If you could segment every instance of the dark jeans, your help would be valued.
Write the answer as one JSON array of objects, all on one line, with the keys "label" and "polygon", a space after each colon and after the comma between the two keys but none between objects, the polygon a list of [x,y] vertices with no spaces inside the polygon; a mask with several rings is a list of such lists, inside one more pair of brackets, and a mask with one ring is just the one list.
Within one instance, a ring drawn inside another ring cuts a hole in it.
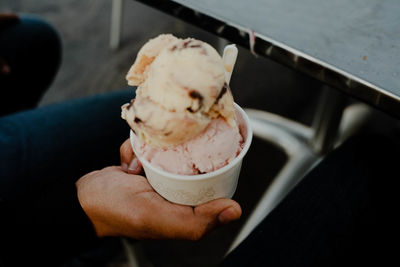
[{"label": "dark jeans", "polygon": [[[82,210],[76,196],[75,181],[88,172],[119,163],[119,147],[128,136],[129,128],[120,117],[120,106],[134,97],[134,90],[128,90],[75,100],[35,109],[41,97],[52,81],[59,67],[61,55],[61,43],[58,35],[53,27],[39,18],[28,16],[21,16],[20,21],[0,29],[0,55],[10,67],[11,71],[8,75],[0,74],[0,266],[23,266],[28,265],[57,266],[68,259],[74,258],[67,266],[83,266],[83,262],[87,265],[102,266],[117,243],[112,240],[98,240],[95,236],[91,224]],[[101,255],[90,255],[96,252],[82,253],[110,243],[101,251]]]},{"label": "dark jeans", "polygon": [[[221,265],[226,266],[332,266],[352,264],[380,264],[394,260],[396,245],[395,233],[398,202],[396,194],[397,158],[390,154],[399,155],[400,150],[396,143],[381,136],[372,135],[353,138],[324,159],[255,230]],[[119,146],[128,136],[128,126],[120,117],[120,106],[132,98],[135,94],[132,90],[106,94],[67,102],[0,118],[0,178],[0,194],[3,203],[17,203],[11,207],[19,210],[18,220],[27,221],[39,240],[46,241],[45,245],[38,245],[38,239],[31,239],[32,233],[25,237],[17,235],[24,249],[29,249],[37,258],[50,259],[73,257],[77,247],[87,248],[91,243],[86,241],[90,228],[79,229],[83,224],[72,227],[75,214],[68,202],[74,203],[76,196],[65,197],[76,180],[89,171],[119,163]],[[63,225],[57,224],[56,210],[65,207],[61,212],[72,218]],[[16,231],[16,225],[2,229],[2,231]],[[48,221],[44,228],[39,224]]]},{"label": "dark jeans", "polygon": [[35,107],[43,94],[53,80],[60,64],[61,56],[61,41],[55,29],[50,25],[44,21],[33,16],[21,16],[19,21],[12,25],[0,30],[0,57],[10,66],[10,73],[6,75],[0,73],[0,116],[12,113],[21,110]]},{"label": "dark jeans", "polygon": [[399,176],[398,166],[400,149],[398,143],[377,135],[355,137],[328,156],[311,172],[296,187],[281,204],[277,206],[243,243],[226,258],[221,266],[380,266],[398,265],[397,251],[399,247],[396,233],[399,227],[397,223],[399,203],[397,184]]},{"label": "dark jeans", "polygon": [[125,121],[120,118],[121,111],[120,106],[134,97],[134,90],[130,89],[61,103],[0,117],[0,197],[7,200],[22,196],[40,183],[55,182],[73,182],[86,173],[103,167],[119,163],[119,146],[129,137],[129,128]]},{"label": "dark jeans", "polygon": [[[48,266],[56,266],[60,259],[76,256],[94,244],[93,231],[77,201],[75,181],[88,172],[112,165],[118,165],[120,161],[119,154],[119,146],[129,137],[129,127],[120,117],[120,106],[134,97],[134,91],[131,89],[62,103],[22,112],[0,118],[0,236],[0,255],[7,258],[6,262],[37,259],[42,267],[46,261],[54,262]],[[22,259],[18,253],[28,256]]]}]

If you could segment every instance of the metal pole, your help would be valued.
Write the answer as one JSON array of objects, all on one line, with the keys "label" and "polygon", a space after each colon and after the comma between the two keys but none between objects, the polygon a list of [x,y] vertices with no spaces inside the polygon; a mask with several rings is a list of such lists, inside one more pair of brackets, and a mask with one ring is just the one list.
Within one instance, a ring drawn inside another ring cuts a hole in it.
[{"label": "metal pole", "polygon": [[113,0],[112,3],[111,17],[110,36],[110,48],[114,50],[118,49],[120,44],[120,40],[122,24],[122,16],[123,0]]},{"label": "metal pole", "polygon": [[253,128],[254,135],[264,140],[271,142],[284,150],[288,157],[288,161],[266,190],[233,242],[228,250],[226,255],[239,245],[269,213],[291,190],[304,176],[310,168],[317,163],[321,159],[308,147],[308,142],[312,135],[311,129],[296,122],[291,121],[277,115],[262,111],[246,109],[246,113],[249,115],[251,127]]},{"label": "metal pole", "polygon": [[310,141],[310,145],[315,152],[320,155],[323,155],[330,151],[334,146],[335,141],[337,137],[340,123],[342,116],[344,107],[347,99],[345,95],[338,91],[330,88],[324,85],[322,89],[323,89],[317,109],[313,122],[312,127],[314,133],[312,138]]}]

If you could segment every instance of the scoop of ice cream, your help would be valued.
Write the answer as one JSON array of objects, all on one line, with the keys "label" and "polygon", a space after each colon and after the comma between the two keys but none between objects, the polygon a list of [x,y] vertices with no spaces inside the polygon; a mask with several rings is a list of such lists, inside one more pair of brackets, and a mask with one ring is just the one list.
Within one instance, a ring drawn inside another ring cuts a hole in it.
[{"label": "scoop of ice cream", "polygon": [[170,147],[164,148],[157,147],[147,144],[138,138],[133,139],[134,149],[140,158],[144,158],[153,165],[167,172],[185,175],[192,175],[211,172],[220,168],[226,165],[236,157],[240,152],[242,148],[243,140],[242,136],[239,132],[238,127],[231,127],[222,117],[211,121],[207,127],[197,136],[184,143]]},{"label": "scoop of ice cream", "polygon": [[134,86],[140,85],[145,80],[147,76],[148,68],[161,51],[169,44],[178,41],[178,38],[170,34],[162,34],[155,38],[151,39],[139,50],[138,54],[134,63],[131,67],[126,76],[129,85]]},{"label": "scoop of ice cream", "polygon": [[182,143],[194,137],[204,130],[213,118],[221,118],[227,122],[229,126],[235,127],[233,98],[229,88],[225,81],[224,65],[222,59],[216,50],[207,43],[192,38],[184,39],[179,39],[171,35],[160,35],[144,45],[139,52],[136,60],[127,75],[128,85],[137,85],[136,98],[132,103],[122,106],[122,116],[139,137],[146,143],[161,147],[171,146]]}]

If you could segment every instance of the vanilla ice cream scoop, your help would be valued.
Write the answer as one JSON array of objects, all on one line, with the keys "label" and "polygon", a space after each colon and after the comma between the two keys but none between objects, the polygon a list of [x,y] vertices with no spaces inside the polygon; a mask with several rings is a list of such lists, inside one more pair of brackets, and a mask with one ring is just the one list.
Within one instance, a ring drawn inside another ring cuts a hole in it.
[{"label": "vanilla ice cream scoop", "polygon": [[182,143],[194,137],[204,130],[213,118],[222,118],[232,127],[236,127],[233,98],[229,88],[225,81],[225,75],[224,64],[221,57],[215,49],[206,43],[192,38],[180,39],[168,34],[163,34],[149,41],[141,48],[135,61],[126,76],[129,85],[138,86],[136,93],[136,99],[122,107],[122,116],[136,133],[145,143],[160,147],[164,147]]}]

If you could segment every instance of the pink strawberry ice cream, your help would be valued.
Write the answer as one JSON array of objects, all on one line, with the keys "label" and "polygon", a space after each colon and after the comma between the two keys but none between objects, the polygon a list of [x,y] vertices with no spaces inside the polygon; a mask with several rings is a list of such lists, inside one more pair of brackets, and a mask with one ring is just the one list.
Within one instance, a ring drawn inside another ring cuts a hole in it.
[{"label": "pink strawberry ice cream", "polygon": [[134,132],[134,149],[140,158],[144,158],[154,166],[171,173],[189,175],[201,174],[211,172],[224,166],[234,159],[241,151],[243,143],[243,138],[239,130],[235,112],[233,98],[228,85],[225,81],[224,66],[222,59],[215,49],[206,43],[192,38],[180,39],[170,35],[161,35],[156,38],[152,39],[141,48],[135,61],[127,75],[128,85],[137,85],[136,98],[129,103],[122,106],[122,118],[126,120]]},{"label": "pink strawberry ice cream", "polygon": [[219,118],[211,121],[205,130],[198,136],[186,142],[171,147],[163,148],[155,147],[147,144],[136,137],[134,141],[135,151],[148,161],[153,165],[168,172],[186,175],[192,175],[206,173],[216,170],[226,165],[236,157],[240,152],[243,139],[237,127],[232,128],[224,120]]}]

